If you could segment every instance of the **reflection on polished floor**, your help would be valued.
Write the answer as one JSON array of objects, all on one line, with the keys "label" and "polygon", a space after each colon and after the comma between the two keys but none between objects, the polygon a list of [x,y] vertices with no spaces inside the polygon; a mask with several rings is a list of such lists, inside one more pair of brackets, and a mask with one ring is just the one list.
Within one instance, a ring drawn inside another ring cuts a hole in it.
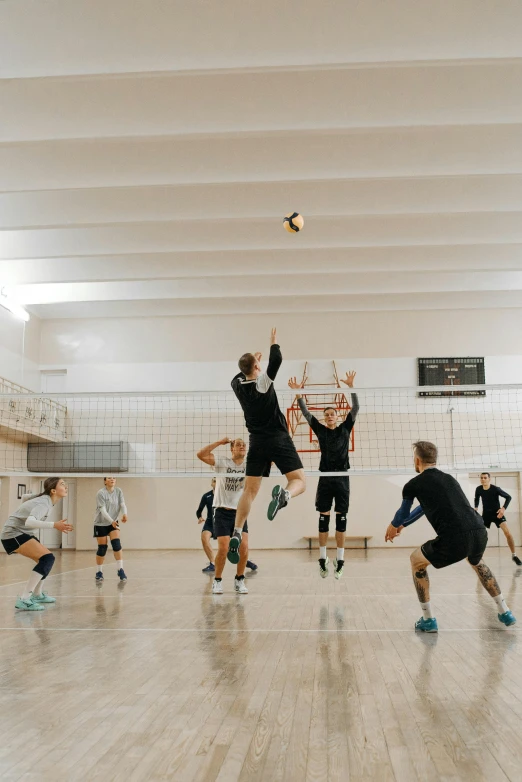
[{"label": "reflection on polished floor", "polygon": [[[31,566],[19,557],[2,558],[0,572],[1,686],[0,703],[0,779],[5,780],[174,780],[203,782],[349,780],[353,782],[449,780],[522,780],[522,654],[517,627],[506,629],[497,621],[495,604],[482,589],[469,565],[462,564],[432,574],[432,599],[440,629],[439,635],[416,636],[412,626],[420,614],[409,572],[409,550],[391,549],[348,552],[343,580],[319,578],[315,551],[255,551],[259,571],[248,576],[249,595],[234,594],[232,565],[226,565],[223,595],[210,595],[211,579],[200,572],[205,563],[202,553],[167,551],[124,552],[128,582],[120,587],[113,564],[106,566],[103,587],[95,584],[92,552],[60,552],[47,590],[59,600],[40,614],[14,614],[14,599]],[[509,605],[522,622],[522,569],[516,571],[505,549],[488,551],[487,562],[496,574]]]}]

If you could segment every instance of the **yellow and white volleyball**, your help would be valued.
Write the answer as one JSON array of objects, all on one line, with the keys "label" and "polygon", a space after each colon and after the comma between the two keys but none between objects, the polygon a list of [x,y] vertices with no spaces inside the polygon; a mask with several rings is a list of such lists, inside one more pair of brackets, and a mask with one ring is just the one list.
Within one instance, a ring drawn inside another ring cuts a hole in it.
[{"label": "yellow and white volleyball", "polygon": [[304,220],[301,214],[294,212],[293,213],[286,215],[283,221],[284,226],[287,231],[291,233],[296,233],[303,229],[304,224]]}]

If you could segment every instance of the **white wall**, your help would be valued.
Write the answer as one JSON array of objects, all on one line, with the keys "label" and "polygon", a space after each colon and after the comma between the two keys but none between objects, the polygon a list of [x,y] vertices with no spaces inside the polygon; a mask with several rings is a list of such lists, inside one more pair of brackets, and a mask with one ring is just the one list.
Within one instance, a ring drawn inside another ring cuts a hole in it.
[{"label": "white wall", "polygon": [[36,391],[40,391],[40,376],[39,372],[40,350],[40,325],[41,321],[34,316],[26,323],[17,319],[2,307],[0,307],[0,376],[6,379]]},{"label": "white wall", "polygon": [[486,382],[522,382],[522,309],[487,311],[455,310],[428,312],[354,312],[300,315],[195,317],[75,320],[59,319],[42,321],[41,344],[42,369],[67,369],[67,392],[226,389],[236,369],[238,357],[247,350],[261,350],[267,353],[270,327],[275,323],[285,359],[278,385],[285,385],[289,375],[302,373],[305,360],[337,358],[339,371],[356,367],[358,387],[412,386],[416,383],[416,356],[474,355],[487,357]]}]

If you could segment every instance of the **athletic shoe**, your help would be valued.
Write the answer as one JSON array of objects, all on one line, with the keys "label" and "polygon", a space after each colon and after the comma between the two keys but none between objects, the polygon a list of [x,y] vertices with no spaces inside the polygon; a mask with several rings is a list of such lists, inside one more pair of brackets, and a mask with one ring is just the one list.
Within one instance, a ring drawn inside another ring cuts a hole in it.
[{"label": "athletic shoe", "polygon": [[335,578],[338,580],[342,577],[344,570],[344,562],[345,561],[341,560],[334,559],[334,569],[335,567],[334,574]]},{"label": "athletic shoe", "polygon": [[212,585],[212,594],[223,594],[223,590],[222,581],[217,581],[215,578]]},{"label": "athletic shoe", "polygon": [[498,620],[507,626],[510,626],[516,623],[516,619],[511,610],[508,610],[502,614],[498,614]]},{"label": "athletic shoe", "polygon": [[237,593],[244,594],[248,594],[248,590],[246,586],[244,578],[239,579],[236,577],[234,581],[235,585],[235,590]]},{"label": "athletic shoe", "polygon": [[437,620],[434,618],[424,619],[426,618],[422,617],[415,623],[415,630],[417,630],[429,633],[434,633],[438,632],[438,627]]},{"label": "athletic shoe", "polygon": [[236,532],[230,539],[229,545],[229,549],[227,554],[227,558],[231,563],[236,564],[239,562],[240,557],[239,553],[239,549],[241,542],[241,534]]},{"label": "athletic shoe", "polygon": [[27,600],[23,600],[22,598],[18,598],[15,604],[15,608],[18,610],[27,611],[41,611],[45,610],[43,605],[33,601],[32,597]]},{"label": "athletic shoe", "polygon": [[98,571],[95,576],[95,580],[98,582],[100,582],[104,580],[103,572],[102,571]]},{"label": "athletic shoe", "polygon": [[272,499],[268,507],[267,516],[269,520],[273,520],[280,509],[285,507],[288,504],[290,496],[288,492],[284,488],[277,484],[272,491]]},{"label": "athletic shoe", "polygon": [[517,555],[513,555],[512,558],[513,562],[518,566],[522,566],[522,561]]},{"label": "athletic shoe", "polygon": [[121,582],[127,581],[127,577],[123,569],[121,567],[119,570],[118,568],[117,574]]},{"label": "athletic shoe", "polygon": [[44,603],[49,604],[57,602],[55,598],[42,591],[39,595],[32,594],[32,598],[33,602]]},{"label": "athletic shoe", "polygon": [[211,573],[215,572],[215,565],[212,563],[208,563],[210,564],[206,567],[202,569],[202,572],[205,573]]},{"label": "athletic shoe", "polygon": [[326,578],[328,574],[329,570],[328,569],[329,559],[327,556],[326,559],[320,559],[318,560],[319,564],[320,574],[322,578]]},{"label": "athletic shoe", "polygon": [[248,560],[246,564],[246,567],[253,571],[256,571],[258,568],[258,566],[254,563],[252,561]]}]

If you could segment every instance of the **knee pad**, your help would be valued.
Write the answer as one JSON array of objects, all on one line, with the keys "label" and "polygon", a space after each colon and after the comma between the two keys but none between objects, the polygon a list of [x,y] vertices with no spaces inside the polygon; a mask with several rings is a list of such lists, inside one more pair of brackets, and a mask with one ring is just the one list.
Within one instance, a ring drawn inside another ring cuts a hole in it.
[{"label": "knee pad", "polygon": [[346,514],[336,513],[336,531],[340,532],[344,532],[346,531],[347,521],[347,516]]},{"label": "knee pad", "polygon": [[55,556],[51,553],[47,553],[41,557],[36,565],[33,569],[33,571],[39,573],[44,580],[50,572],[54,564],[55,560]]},{"label": "knee pad", "polygon": [[104,558],[106,555],[108,548],[107,544],[101,545],[103,544],[99,544],[98,547],[96,554],[99,557]]},{"label": "knee pad", "polygon": [[321,533],[325,533],[329,531],[329,526],[330,518],[329,514],[320,514],[319,517],[319,532]]},{"label": "knee pad", "polygon": [[121,544],[121,540],[118,538],[116,538],[111,540],[111,545],[114,552],[116,552],[121,551],[122,547]]}]

